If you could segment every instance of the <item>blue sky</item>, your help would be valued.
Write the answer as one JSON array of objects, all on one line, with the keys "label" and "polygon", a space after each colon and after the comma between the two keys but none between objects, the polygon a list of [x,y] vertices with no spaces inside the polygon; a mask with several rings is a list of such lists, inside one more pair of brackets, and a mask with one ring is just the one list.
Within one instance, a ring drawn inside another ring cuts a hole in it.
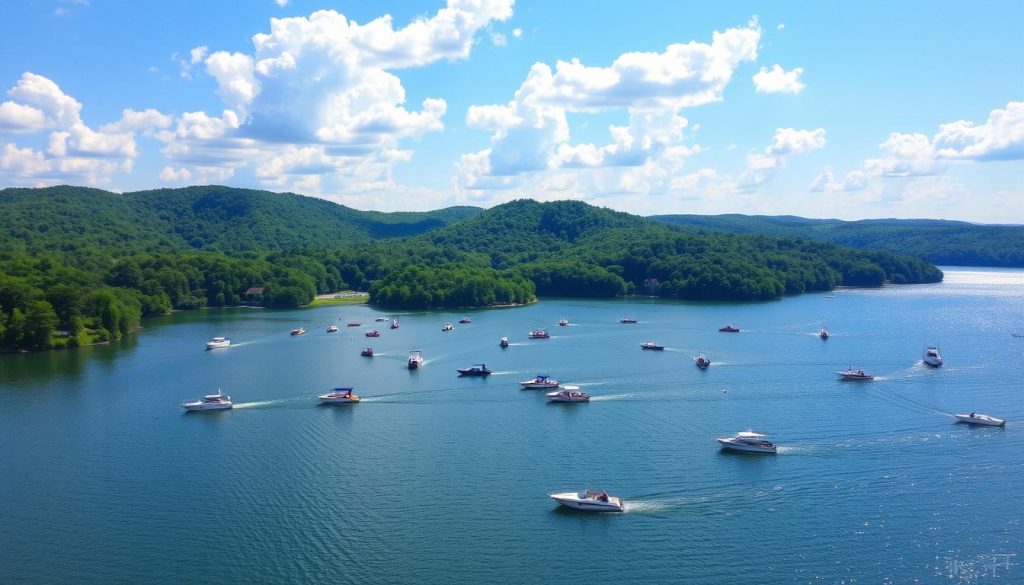
[{"label": "blue sky", "polygon": [[124,191],[214,183],[314,195],[361,209],[420,210],[459,204],[490,206],[516,198],[575,199],[634,213],[749,213],[845,218],[928,217],[999,223],[1024,223],[1024,4],[943,2],[789,3],[610,2],[478,0],[439,2],[325,2],[254,0],[244,3],[173,1],[36,0],[0,6],[0,186],[85,185]]}]

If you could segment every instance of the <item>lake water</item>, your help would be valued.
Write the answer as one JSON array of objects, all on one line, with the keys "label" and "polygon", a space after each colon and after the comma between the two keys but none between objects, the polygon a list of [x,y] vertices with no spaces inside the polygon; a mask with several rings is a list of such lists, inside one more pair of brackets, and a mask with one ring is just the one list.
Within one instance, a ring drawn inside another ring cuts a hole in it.
[{"label": "lake water", "polygon": [[[1023,374],[1024,334],[1024,271],[949,269],[943,284],[812,294],[767,303],[717,304],[656,301],[547,300],[529,307],[485,311],[401,313],[399,330],[373,320],[382,313],[368,306],[339,306],[297,311],[239,310],[189,312],[146,321],[144,330],[120,343],[71,351],[0,357],[0,583],[139,583],[316,582],[329,583],[869,583],[1024,582]],[[602,488],[627,501],[624,514],[586,515],[558,508],[547,493]],[[541,392],[520,390],[517,382],[544,372],[593,394],[590,404],[549,405]],[[720,451],[714,439],[750,428],[768,433],[781,446],[776,456],[737,455]],[[235,399],[234,411],[186,414],[179,404],[220,388]],[[1005,429],[958,426],[948,413],[973,410],[1009,419]],[[365,399],[357,405],[319,406],[314,395],[340,385],[352,386]],[[873,383],[843,383],[835,373],[851,364],[879,376]],[[924,344],[939,343],[947,365],[933,370],[920,364]],[[487,379],[457,377],[455,369],[483,362],[495,373]],[[422,349],[427,361],[417,372],[404,367],[409,349]],[[202,351],[214,335],[232,337],[226,350]],[[704,350],[714,364],[703,372],[691,360]],[[548,327],[552,339],[527,340],[528,330]],[[441,325],[466,315],[473,319],[447,333]],[[663,343],[666,352],[640,351],[646,339]],[[736,335],[716,332],[726,322],[743,329]],[[373,325],[383,332],[376,340],[362,336]],[[369,344],[378,354],[372,359],[358,355]],[[310,332],[293,338],[288,331],[301,325]],[[635,326],[617,323],[623,315],[640,320]],[[823,325],[833,334],[824,342],[816,334]],[[513,344],[503,351],[497,341],[507,334]]]}]

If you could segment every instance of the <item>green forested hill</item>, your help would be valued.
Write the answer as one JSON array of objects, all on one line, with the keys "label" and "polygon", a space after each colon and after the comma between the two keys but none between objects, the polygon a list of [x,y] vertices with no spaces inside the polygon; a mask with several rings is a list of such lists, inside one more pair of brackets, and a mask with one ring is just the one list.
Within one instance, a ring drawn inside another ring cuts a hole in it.
[{"label": "green forested hill", "polygon": [[750,216],[732,214],[712,216],[684,215],[651,216],[651,219],[675,225],[704,228],[735,233],[805,238],[818,240],[856,248],[888,250],[923,258],[937,264],[1012,267],[1024,267],[1024,226],[1002,225],[980,225],[957,221],[880,219],[853,221],[807,219],[791,216]]},{"label": "green forested hill", "polygon": [[172,310],[240,304],[250,287],[262,287],[261,304],[278,307],[297,307],[310,302],[315,294],[350,288],[369,290],[371,303],[397,308],[465,307],[530,302],[540,295],[607,297],[635,293],[686,299],[759,300],[844,285],[877,286],[885,282],[912,283],[941,281],[942,273],[926,261],[885,251],[856,250],[814,240],[723,233],[663,223],[574,201],[543,203],[522,199],[484,211],[466,206],[425,213],[380,213],[359,211],[314,198],[222,187],[199,187],[120,194],[75,187],[0,190],[0,349],[46,349],[117,338],[138,325],[141,316]]}]

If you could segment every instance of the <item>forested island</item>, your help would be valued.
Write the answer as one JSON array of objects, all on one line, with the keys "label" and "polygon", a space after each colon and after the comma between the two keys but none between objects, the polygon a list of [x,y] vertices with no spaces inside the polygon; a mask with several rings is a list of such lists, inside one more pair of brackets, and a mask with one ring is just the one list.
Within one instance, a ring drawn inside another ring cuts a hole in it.
[{"label": "forested island", "polygon": [[39,189],[0,190],[0,348],[33,350],[68,347],[117,339],[137,326],[143,316],[164,314],[172,310],[252,304],[271,307],[299,307],[310,303],[315,295],[345,289],[369,290],[371,303],[394,309],[497,306],[532,302],[539,296],[611,297],[635,294],[693,300],[767,300],[810,291],[827,291],[835,287],[939,282],[943,273],[926,260],[881,250],[857,250],[809,239],[733,234],[676,226],[575,201],[544,203],[523,199],[485,210],[464,206],[423,213],[362,212],[316,198],[215,186],[117,194],[95,189],[65,186]]}]

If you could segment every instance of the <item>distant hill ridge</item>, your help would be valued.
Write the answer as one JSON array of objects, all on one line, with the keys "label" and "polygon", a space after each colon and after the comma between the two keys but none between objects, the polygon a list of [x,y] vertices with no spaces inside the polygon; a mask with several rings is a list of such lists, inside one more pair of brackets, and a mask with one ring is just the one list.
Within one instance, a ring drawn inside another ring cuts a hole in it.
[{"label": "distant hill ridge", "polygon": [[1024,267],[1024,226],[976,224],[962,221],[926,219],[870,219],[854,221],[831,219],[810,219],[793,216],[765,216],[733,214],[706,216],[704,215],[650,215],[650,219],[669,224],[734,233],[806,238],[862,249],[882,249],[923,258],[939,265],[969,265],[1003,267]]}]

